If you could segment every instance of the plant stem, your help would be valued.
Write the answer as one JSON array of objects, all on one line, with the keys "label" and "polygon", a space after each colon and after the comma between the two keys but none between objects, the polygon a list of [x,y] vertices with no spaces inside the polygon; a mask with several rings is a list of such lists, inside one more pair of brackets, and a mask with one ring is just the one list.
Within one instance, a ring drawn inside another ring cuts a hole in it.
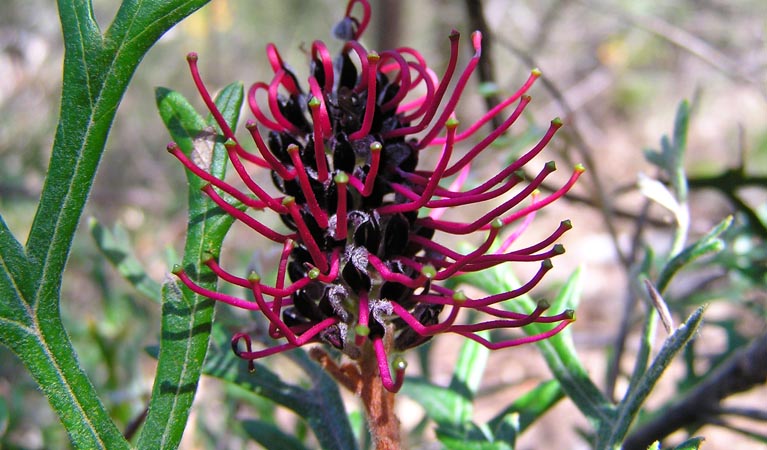
[{"label": "plant stem", "polygon": [[[345,364],[339,367],[330,355],[318,347],[312,348],[310,354],[338,383],[357,395],[361,398],[365,411],[370,433],[376,450],[395,450],[401,448],[400,441],[400,423],[394,411],[395,394],[385,389],[382,383],[375,352],[369,340],[361,348],[361,356],[354,362]],[[386,340],[386,347],[392,346],[390,340]]]},{"label": "plant stem", "polygon": [[365,410],[372,439],[376,450],[394,450],[400,448],[400,423],[394,412],[395,394],[386,390],[382,384],[375,353],[369,341],[363,348],[362,356],[359,362],[361,377],[361,385],[359,391]]}]

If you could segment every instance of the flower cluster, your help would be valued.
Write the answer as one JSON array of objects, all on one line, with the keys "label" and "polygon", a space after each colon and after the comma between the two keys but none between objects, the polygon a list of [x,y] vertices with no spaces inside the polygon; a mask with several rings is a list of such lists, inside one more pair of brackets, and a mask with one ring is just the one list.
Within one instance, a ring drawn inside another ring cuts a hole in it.
[{"label": "flower cluster", "polygon": [[[207,182],[203,190],[221,209],[270,240],[282,245],[275,286],[264,284],[255,272],[242,278],[222,268],[211,254],[203,261],[221,280],[252,291],[253,301],[201,288],[180,267],[173,271],[191,290],[217,301],[261,313],[269,320],[268,336],[285,341],[272,347],[255,350],[249,334],[235,334],[231,343],[238,356],[249,361],[314,342],[326,342],[355,360],[365,345],[372,345],[385,389],[396,391],[401,386],[405,365],[401,357],[395,358],[392,377],[388,355],[422,344],[438,333],[456,333],[494,349],[540,340],[559,332],[573,320],[572,310],[546,316],[547,303],[541,302],[532,314],[510,312],[497,304],[529,292],[552,266],[549,259],[565,251],[556,241],[571,225],[565,220],[549,237],[530,247],[508,250],[538,211],[566,193],[584,170],[578,165],[566,185],[544,197],[537,189],[556,166],[548,162],[532,180],[525,180],[521,169],[546,146],[562,123],[556,118],[539,142],[520,158],[477,186],[464,188],[473,161],[516,121],[531,100],[525,93],[541,73],[534,69],[525,85],[470,126],[461,130],[453,112],[481,55],[481,33],[472,34],[474,55],[456,79],[450,95],[447,88],[456,75],[460,34],[450,33],[450,58],[440,78],[415,49],[405,47],[375,53],[358,42],[370,19],[368,0],[351,0],[334,33],[344,41],[339,57],[332,59],[325,43],[314,40],[310,50],[310,71],[305,88],[271,43],[266,51],[274,74],[272,81],[255,83],[248,91],[247,101],[255,118],[246,124],[259,153],[245,151],[227,125],[200,77],[195,53],[187,57],[197,89],[225,135],[227,154],[247,193],[200,168],[173,143],[168,149],[185,167]],[[469,299],[462,291],[444,287],[444,280],[515,261],[540,262],[539,272],[515,291]],[[492,343],[479,335],[480,331],[523,326],[534,322],[555,324],[549,332]],[[461,236],[483,232],[485,241],[465,255],[437,242],[434,235]],[[454,157],[457,143],[474,137],[486,123],[516,103],[506,119],[462,155]],[[443,211],[492,203],[485,215],[465,222],[442,220]],[[253,180],[247,165],[269,169],[279,196],[274,196]],[[266,226],[247,210],[277,213],[289,231],[283,232]],[[489,318],[479,323],[459,324],[455,322],[461,309],[471,309]],[[432,170],[417,169],[421,152],[440,152]],[[503,238],[503,229],[515,222],[515,229]],[[361,19],[352,13],[362,9]]]}]

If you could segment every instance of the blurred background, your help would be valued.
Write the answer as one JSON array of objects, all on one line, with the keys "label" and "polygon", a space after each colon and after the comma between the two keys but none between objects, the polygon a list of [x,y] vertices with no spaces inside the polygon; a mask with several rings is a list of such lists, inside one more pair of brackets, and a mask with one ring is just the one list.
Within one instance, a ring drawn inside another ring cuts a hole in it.
[{"label": "blurred background", "polygon": [[[748,253],[745,275],[721,266],[692,271],[672,286],[669,302],[684,297],[672,310],[680,321],[695,303],[711,302],[706,320],[730,326],[705,326],[699,339],[705,354],[724,356],[734,348],[733,335],[744,341],[765,333],[764,241],[767,207],[767,5],[761,0],[600,1],[452,0],[372,0],[373,20],[362,42],[369,48],[382,49],[406,45],[420,50],[437,73],[442,73],[449,53],[448,35],[453,27],[463,33],[462,62],[471,55],[469,33],[485,27],[485,74],[475,77],[460,105],[459,119],[466,123],[480,116],[493,96],[513,93],[535,66],[544,74],[530,92],[534,101],[509,135],[509,152],[520,152],[534,143],[553,117],[562,117],[566,125],[544,155],[558,162],[563,181],[574,163],[583,162],[589,170],[568,199],[541,214],[532,233],[544,236],[563,218],[571,218],[575,227],[564,239],[568,254],[561,256],[539,295],[544,296],[579,266],[585,267],[586,286],[574,330],[578,350],[596,382],[620,396],[621,377],[610,387],[609,348],[614,345],[627,299],[627,282],[640,219],[643,239],[658,252],[668,251],[670,214],[655,205],[648,208],[636,187],[639,172],[657,176],[656,169],[644,160],[643,149],[658,148],[661,135],[671,133],[678,102],[689,99],[692,111],[685,166],[694,188],[690,197],[692,237],[703,234],[729,214],[748,227],[747,239],[733,241],[733,259],[739,251]],[[339,48],[329,31],[343,13],[345,0],[215,0],[162,38],[142,62],[119,109],[84,218],[94,217],[109,227],[119,223],[126,230],[136,254],[152,278],[161,282],[182,249],[186,217],[185,172],[164,150],[169,137],[155,109],[154,87],[163,86],[178,90],[202,111],[184,59],[187,52],[197,51],[205,82],[213,92],[238,79],[248,85],[271,77],[263,46],[273,41],[303,80],[307,71],[306,49],[317,38]],[[11,229],[23,240],[32,221],[41,189],[58,114],[63,50],[55,5],[43,0],[7,0],[0,3],[0,208]],[[155,363],[143,347],[157,343],[160,306],[144,298],[114,273],[83,225],[75,241],[65,280],[62,309],[81,360],[121,427],[125,427],[146,407]],[[64,431],[16,357],[0,347],[0,448],[66,448]],[[233,401],[244,395],[206,379],[183,448],[259,448],[232,431],[224,418],[242,418],[259,409]],[[534,347],[493,352],[478,409],[480,420],[550,375]],[[572,405],[561,403],[522,439],[520,448],[588,448],[577,438],[576,427],[589,428]],[[227,238],[224,249],[230,267],[269,263],[273,255],[255,252],[258,244],[240,228]],[[728,448],[744,434],[729,427],[707,427],[698,433],[709,437],[706,448]],[[672,367],[648,407],[663,405],[677,391],[681,368]],[[96,16],[104,30],[117,8],[117,0],[93,0]],[[763,385],[734,400],[763,409],[767,391]],[[403,399],[402,421],[411,428],[421,420],[416,406]],[[742,167],[742,183],[730,185],[714,177]],[[433,362],[435,378],[454,362],[447,356]],[[767,436],[765,421],[749,421],[744,427]],[[439,338],[432,346],[447,354],[455,343]],[[279,411],[281,422],[301,428],[288,412]],[[628,320],[629,330],[639,329],[640,315]],[[637,346],[628,335],[626,360]],[[204,411],[228,411],[211,418]],[[488,158],[486,174],[497,166]],[[496,150],[499,159],[511,154]]]}]

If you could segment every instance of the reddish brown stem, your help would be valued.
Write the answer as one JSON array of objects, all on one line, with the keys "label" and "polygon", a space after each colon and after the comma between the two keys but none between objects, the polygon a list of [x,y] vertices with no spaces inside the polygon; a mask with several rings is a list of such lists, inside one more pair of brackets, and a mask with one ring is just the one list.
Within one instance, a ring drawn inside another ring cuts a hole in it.
[{"label": "reddish brown stem", "polygon": [[358,362],[360,367],[361,381],[359,394],[363,402],[373,443],[376,450],[395,450],[400,448],[400,423],[394,412],[395,394],[385,389],[381,380],[375,353],[369,340],[364,347],[361,358]]},{"label": "reddish brown stem", "polygon": [[[362,345],[360,358],[355,361],[339,366],[328,354],[318,347],[312,348],[310,355],[340,384],[361,398],[365,411],[371,437],[376,450],[396,450],[401,448],[400,433],[400,423],[395,413],[395,394],[385,389],[381,380],[377,358],[369,339]],[[391,345],[391,339],[385,339],[387,350]]]}]

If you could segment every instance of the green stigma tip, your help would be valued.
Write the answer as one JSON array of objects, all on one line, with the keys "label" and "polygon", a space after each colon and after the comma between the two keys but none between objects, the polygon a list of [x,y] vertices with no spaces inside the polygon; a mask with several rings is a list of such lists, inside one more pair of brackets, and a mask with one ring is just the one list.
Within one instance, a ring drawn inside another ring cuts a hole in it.
[{"label": "green stigma tip", "polygon": [[537,77],[541,76],[542,72],[539,68],[535,68],[531,70],[531,74],[536,77]]},{"label": "green stigma tip", "polygon": [[546,269],[547,270],[553,268],[553,264],[551,260],[549,259],[545,259],[542,263],[542,268]]},{"label": "green stigma tip", "polygon": [[334,182],[337,184],[348,184],[349,180],[349,179],[348,175],[344,172],[338,172],[334,177]]},{"label": "green stigma tip", "polygon": [[403,357],[399,356],[397,356],[393,361],[393,365],[395,369],[396,370],[400,371],[404,371],[407,367],[407,362]]},{"label": "green stigma tip", "polygon": [[584,165],[579,163],[575,165],[575,169],[574,170],[579,173],[583,173],[586,170]]},{"label": "green stigma tip", "polygon": [[174,264],[172,268],[171,273],[177,275],[183,272],[183,270],[182,266],[178,264]]},{"label": "green stigma tip", "polygon": [[311,108],[315,108],[320,106],[321,104],[321,100],[316,97],[313,96],[308,102],[308,106]]},{"label": "green stigma tip", "polygon": [[452,298],[454,302],[461,303],[466,302],[467,298],[463,291],[459,290],[460,291],[455,291]]},{"label": "green stigma tip", "polygon": [[282,201],[282,205],[285,206],[290,206],[290,205],[295,203],[295,198],[291,196],[285,196]]},{"label": "green stigma tip", "polygon": [[459,120],[454,117],[451,117],[446,121],[445,126],[448,128],[454,128],[458,127],[459,123],[460,123]]},{"label": "green stigma tip", "polygon": [[307,276],[311,279],[314,280],[318,278],[321,273],[321,271],[317,268],[313,268],[308,272]]},{"label": "green stigma tip", "polygon": [[556,244],[553,249],[554,253],[558,255],[560,254],[564,254],[566,252],[565,247],[561,244]]},{"label": "green stigma tip", "polygon": [[260,283],[261,279],[260,275],[254,271],[252,271],[247,275],[247,280],[252,283]]},{"label": "green stigma tip", "polygon": [[370,144],[370,150],[375,151],[381,151],[382,149],[382,145],[380,142],[376,141],[375,141]]},{"label": "green stigma tip", "polygon": [[234,139],[230,138],[228,138],[224,143],[225,146],[228,147],[233,147],[237,145],[237,143]]},{"label": "green stigma tip", "polygon": [[422,267],[421,272],[427,279],[432,279],[437,273],[437,272],[436,268],[432,265],[431,264],[427,264]]},{"label": "green stigma tip", "polygon": [[563,125],[563,122],[561,118],[557,117],[551,121],[551,124],[555,126],[560,127]]},{"label": "green stigma tip", "polygon": [[550,302],[544,299],[540,299],[537,304],[538,308],[544,309],[545,310],[551,307]]},{"label": "green stigma tip", "polygon": [[206,251],[201,254],[201,260],[204,264],[205,263],[214,259],[214,257],[213,253]]},{"label": "green stigma tip", "polygon": [[370,328],[368,326],[359,324],[355,327],[355,333],[360,336],[368,336],[370,332]]},{"label": "green stigma tip", "polygon": [[491,228],[495,229],[499,229],[503,227],[504,224],[501,218],[496,218],[492,220],[491,224]]},{"label": "green stigma tip", "polygon": [[555,161],[549,161],[545,163],[545,166],[547,170],[554,171],[557,169]]}]

